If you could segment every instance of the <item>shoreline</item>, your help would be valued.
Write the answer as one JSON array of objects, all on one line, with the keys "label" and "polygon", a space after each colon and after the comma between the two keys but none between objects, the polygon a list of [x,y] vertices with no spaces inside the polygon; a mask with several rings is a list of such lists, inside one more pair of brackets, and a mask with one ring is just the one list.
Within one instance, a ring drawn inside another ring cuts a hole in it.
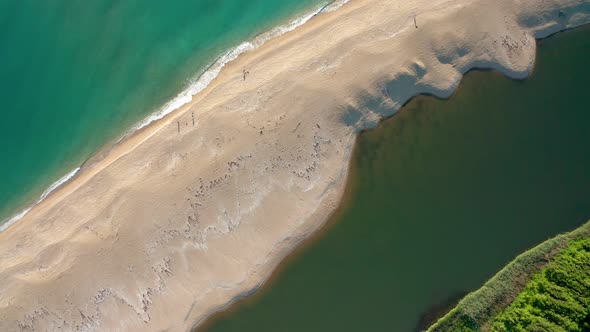
[{"label": "shoreline", "polygon": [[[335,210],[332,211],[325,223],[319,226],[317,230],[313,231],[307,236],[301,239],[299,243],[294,245],[292,250],[286,253],[283,258],[278,259],[279,263],[271,272],[269,276],[261,281],[258,286],[247,292],[242,296],[237,296],[235,301],[228,303],[222,308],[216,311],[212,311],[209,316],[206,316],[193,324],[189,331],[194,332],[204,331],[218,320],[230,315],[240,308],[243,304],[254,302],[259,298],[263,296],[269,291],[273,284],[281,275],[286,267],[294,260],[298,258],[312,245],[323,238],[338,221],[342,214],[344,214],[349,207],[349,202],[354,198],[355,190],[358,185],[357,181],[350,181],[354,178],[355,168],[351,163],[348,167],[346,181],[342,195]],[[357,135],[351,155],[354,155],[357,148],[356,141],[361,134]]]},{"label": "shoreline", "polygon": [[129,129],[125,131],[121,137],[112,139],[77,167],[71,170],[43,190],[42,194],[31,203],[13,214],[0,221],[0,234],[13,224],[17,222],[55,191],[75,178],[80,171],[85,171],[87,163],[97,163],[108,156],[114,148],[139,131],[175,112],[179,112],[183,107],[192,103],[194,97],[203,91],[217,77],[224,66],[235,60],[243,53],[255,50],[271,40],[296,29],[318,15],[336,10],[351,0],[331,0],[315,10],[296,16],[287,23],[279,25],[267,31],[258,34],[250,40],[245,41],[232,48],[216,58],[199,74],[190,80],[189,84],[172,99],[162,105],[155,111],[136,123]]},{"label": "shoreline", "polygon": [[[204,331],[219,320],[231,315],[243,305],[249,303],[254,303],[267,292],[271,290],[273,284],[281,275],[289,264],[298,257],[317,241],[322,239],[338,221],[339,217],[350,207],[350,202],[354,197],[358,180],[355,176],[354,156],[358,148],[357,141],[359,137],[369,131],[376,130],[382,125],[383,121],[391,120],[409,104],[417,98],[433,98],[441,100],[447,100],[453,98],[454,94],[458,92],[465,76],[472,72],[488,72],[517,81],[526,81],[533,75],[536,67],[536,62],[529,75],[525,77],[510,77],[498,70],[492,68],[482,67],[471,68],[463,74],[456,89],[448,96],[440,97],[434,94],[420,94],[413,96],[406,101],[397,112],[380,120],[375,127],[362,129],[355,137],[343,193],[341,199],[336,208],[328,218],[326,222],[299,243],[284,257],[279,260],[280,262],[267,278],[262,280],[256,287],[236,297],[235,301],[227,303],[224,307],[195,323],[189,331],[196,332]],[[433,316],[428,318],[432,322],[425,329],[434,324],[470,292],[463,291],[462,295],[451,298],[448,303],[443,304],[446,309],[445,311],[439,306],[435,306],[441,316]],[[590,28],[590,22],[584,25],[554,32],[546,37],[536,39],[537,45],[544,40],[574,29]]]},{"label": "shoreline", "polygon": [[[298,259],[315,243],[323,238],[339,220],[344,213],[350,208],[350,203],[354,198],[359,179],[355,175],[354,159],[358,148],[357,140],[367,132],[378,129],[385,121],[390,121],[395,118],[398,113],[404,111],[406,106],[418,98],[432,98],[440,100],[450,100],[461,88],[464,77],[474,72],[486,72],[516,81],[527,81],[535,74],[537,67],[536,61],[527,77],[511,77],[495,69],[485,67],[481,68],[477,67],[471,68],[464,73],[456,89],[449,96],[441,97],[431,94],[420,94],[413,96],[404,103],[397,113],[381,119],[375,128],[362,129],[356,136],[352,151],[343,193],[341,199],[336,208],[328,218],[326,222],[308,236],[303,239],[289,252],[282,258],[278,259],[279,263],[272,271],[268,277],[264,279],[256,286],[243,294],[239,294],[236,298],[208,316],[202,318],[191,327],[189,331],[194,332],[200,332],[205,331],[219,321],[231,316],[238,311],[245,305],[254,304],[268,292],[272,291],[273,286],[277,279],[281,277],[285,270],[294,260]],[[479,292],[485,286],[497,278],[495,274],[479,289],[472,291],[459,291],[442,303],[433,303],[431,308],[424,313],[415,331],[425,331],[436,326],[438,321],[443,319],[467,296],[472,297]],[[590,29],[590,22],[582,25],[554,32],[544,37],[536,39],[537,51],[539,45],[545,40],[552,38],[572,30]],[[544,242],[528,249],[508,263],[497,275],[499,275],[522,256],[527,255],[546,242]],[[579,230],[588,228],[590,221],[580,227],[563,234],[556,235],[556,239],[574,233]],[[538,59],[538,50],[534,57]]]},{"label": "shoreline", "polygon": [[463,296],[457,304],[436,320],[425,332],[449,331],[447,329],[461,327],[461,320],[463,315],[468,317],[484,326],[490,323],[490,319],[500,312],[512,302],[525,287],[534,275],[543,269],[563,249],[567,247],[569,241],[582,239],[590,236],[590,221],[587,221],[580,226],[567,232],[556,235],[530,248],[519,254],[479,287]]},{"label": "shoreline", "polygon": [[[105,158],[58,190],[19,222],[0,234],[0,274],[8,281],[0,287],[6,298],[0,300],[0,327],[10,329],[17,326],[104,329],[123,325],[127,330],[187,329],[193,324],[181,321],[197,322],[259,284],[294,247],[323,225],[342,197],[352,146],[359,131],[376,126],[381,118],[393,115],[411,97],[424,92],[443,97],[453,94],[463,73],[480,66],[495,69],[510,77],[526,77],[534,64],[535,46],[528,39],[590,21],[587,4],[565,0],[551,4],[498,2],[464,1],[457,5],[456,1],[397,3],[399,16],[391,17],[391,0],[373,1],[357,0],[302,27],[297,32],[284,35],[229,64],[209,87],[177,112],[136,133],[117,146]],[[564,22],[533,20],[553,12],[558,5],[573,15]],[[375,110],[363,106],[363,97],[367,93],[380,101]],[[198,123],[191,127],[187,117],[198,108]],[[242,81],[241,69],[245,67],[254,74]],[[73,283],[80,285],[74,295],[68,286]],[[412,18],[417,16],[420,29],[415,29]],[[504,14],[510,15],[508,22],[500,23]],[[531,18],[525,27],[516,23]],[[492,36],[482,43],[482,33]],[[418,15],[413,5],[421,5]]]}]

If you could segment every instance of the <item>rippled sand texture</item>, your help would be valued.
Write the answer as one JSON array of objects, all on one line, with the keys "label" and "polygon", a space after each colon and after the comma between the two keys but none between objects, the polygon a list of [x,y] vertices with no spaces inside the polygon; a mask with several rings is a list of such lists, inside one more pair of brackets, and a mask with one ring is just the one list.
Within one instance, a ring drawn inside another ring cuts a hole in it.
[{"label": "rippled sand texture", "polygon": [[533,69],[536,38],[590,21],[590,0],[537,1],[437,0],[353,0],[336,11],[322,14],[303,26],[248,53],[226,66],[216,80],[187,106],[125,140],[105,155],[86,164],[75,179],[59,189],[0,235],[0,331],[27,330],[185,330],[258,287],[291,249],[325,222],[338,203],[343,190],[352,147],[357,131],[374,126],[381,118],[397,111],[409,98],[422,92],[449,97],[466,71],[474,67],[494,68],[512,77],[524,77]]}]

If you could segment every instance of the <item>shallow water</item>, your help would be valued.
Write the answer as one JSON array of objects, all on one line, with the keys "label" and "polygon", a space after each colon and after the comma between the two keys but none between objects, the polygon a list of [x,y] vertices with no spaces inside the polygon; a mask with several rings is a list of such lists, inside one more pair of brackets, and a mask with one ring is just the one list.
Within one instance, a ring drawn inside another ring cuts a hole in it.
[{"label": "shallow water", "polygon": [[510,80],[494,72],[472,72],[466,76],[457,93],[448,101],[427,97],[414,98],[398,115],[383,122],[379,127],[360,136],[353,157],[349,187],[354,188],[337,217],[320,238],[296,253],[282,267],[269,286],[252,298],[241,302],[233,311],[220,315],[204,330],[208,332],[251,331],[416,331],[423,317],[460,294],[476,289],[509,261],[524,250],[557,234],[577,227],[590,218],[590,106],[588,102],[588,88],[590,84],[590,28],[583,28],[541,41],[535,75],[524,81]]},{"label": "shallow water", "polygon": [[224,0],[220,1],[198,0],[189,1],[181,0],[162,1],[150,0],[96,0],[82,1],[60,0],[47,1],[29,0],[5,0],[0,2],[0,129],[0,221],[40,196],[44,189],[80,164],[106,143],[117,139],[129,128],[179,93],[218,56],[241,42],[324,3],[319,0]]}]

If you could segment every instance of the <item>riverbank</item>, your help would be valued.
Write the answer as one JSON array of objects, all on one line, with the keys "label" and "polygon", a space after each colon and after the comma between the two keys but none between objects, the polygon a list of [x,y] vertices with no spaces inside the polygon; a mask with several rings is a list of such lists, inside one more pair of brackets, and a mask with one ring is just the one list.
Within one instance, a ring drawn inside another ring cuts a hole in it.
[{"label": "riverbank", "polygon": [[[424,92],[446,97],[452,93],[463,73],[474,67],[493,67],[513,77],[525,77],[533,67],[535,51],[533,38],[588,22],[587,2],[560,1],[552,4],[470,1],[410,2],[356,0],[345,5],[341,9],[319,16],[293,32],[278,38],[228,64],[210,86],[179,111],[157,122],[120,143],[102,160],[59,189],[0,235],[0,276],[6,281],[0,288],[4,296],[0,302],[0,327],[11,331],[19,327],[111,329],[117,327],[129,330],[184,330],[231,302],[236,297],[258,287],[288,252],[325,222],[340,200],[356,133],[398,110],[412,96]],[[371,102],[376,108],[363,108],[364,102]],[[555,15],[558,6],[567,16]]]},{"label": "riverbank", "polygon": [[[328,217],[325,223],[320,227],[315,232],[311,233],[289,252],[285,256],[270,274],[267,279],[263,280],[257,287],[244,294],[237,296],[230,302],[210,315],[194,323],[190,330],[191,332],[206,331],[216,328],[216,324],[221,320],[226,319],[231,319],[232,315],[239,314],[242,307],[252,305],[263,299],[267,292],[272,289],[273,284],[278,281],[290,264],[297,260],[309,249],[329,233],[331,229],[346,213],[353,201],[359,185],[356,175],[356,169],[351,165],[347,171],[347,178],[342,196],[337,206],[334,210]],[[355,156],[355,149],[359,147],[356,144],[351,155]]]},{"label": "riverbank", "polygon": [[[444,100],[428,96],[415,97],[395,115],[380,122],[377,127],[359,134],[354,147],[344,200],[326,226],[285,260],[255,295],[239,301],[227,311],[214,316],[199,331],[207,332],[326,331],[424,331],[469,292],[477,289],[517,255],[546,239],[578,227],[588,218],[590,189],[590,155],[586,152],[590,135],[585,125],[590,120],[585,96],[590,67],[583,64],[590,49],[590,26],[565,32],[538,42],[537,57],[533,75],[523,80],[512,80],[494,71],[474,70],[465,75],[453,96]],[[439,315],[425,320],[435,310]]]},{"label": "riverbank", "polygon": [[428,332],[465,331],[488,331],[500,313],[504,311],[514,301],[530,282],[532,278],[540,272],[573,242],[590,238],[590,221],[577,229],[557,236],[542,243],[518,256],[479,289],[469,294],[459,302],[457,306],[450,311],[427,330]]}]

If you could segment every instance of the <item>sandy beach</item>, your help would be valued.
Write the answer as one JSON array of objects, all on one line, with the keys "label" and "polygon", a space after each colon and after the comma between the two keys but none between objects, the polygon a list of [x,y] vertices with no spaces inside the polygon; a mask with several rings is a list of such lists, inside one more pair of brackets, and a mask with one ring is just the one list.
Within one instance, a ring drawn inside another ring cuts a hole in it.
[{"label": "sandy beach", "polygon": [[374,127],[381,118],[393,115],[409,98],[422,93],[449,98],[466,72],[473,68],[490,68],[514,78],[524,78],[533,70],[536,48],[535,39],[590,22],[590,0],[503,0],[499,1],[471,0],[352,0],[335,11],[322,13],[297,29],[275,39],[229,63],[207,89],[196,95],[190,103],[138,132],[87,162],[74,179],[55,191],[20,220],[0,234],[0,330],[131,331],[185,331],[259,287],[288,253],[327,221],[342,197],[352,149],[357,132]]}]

